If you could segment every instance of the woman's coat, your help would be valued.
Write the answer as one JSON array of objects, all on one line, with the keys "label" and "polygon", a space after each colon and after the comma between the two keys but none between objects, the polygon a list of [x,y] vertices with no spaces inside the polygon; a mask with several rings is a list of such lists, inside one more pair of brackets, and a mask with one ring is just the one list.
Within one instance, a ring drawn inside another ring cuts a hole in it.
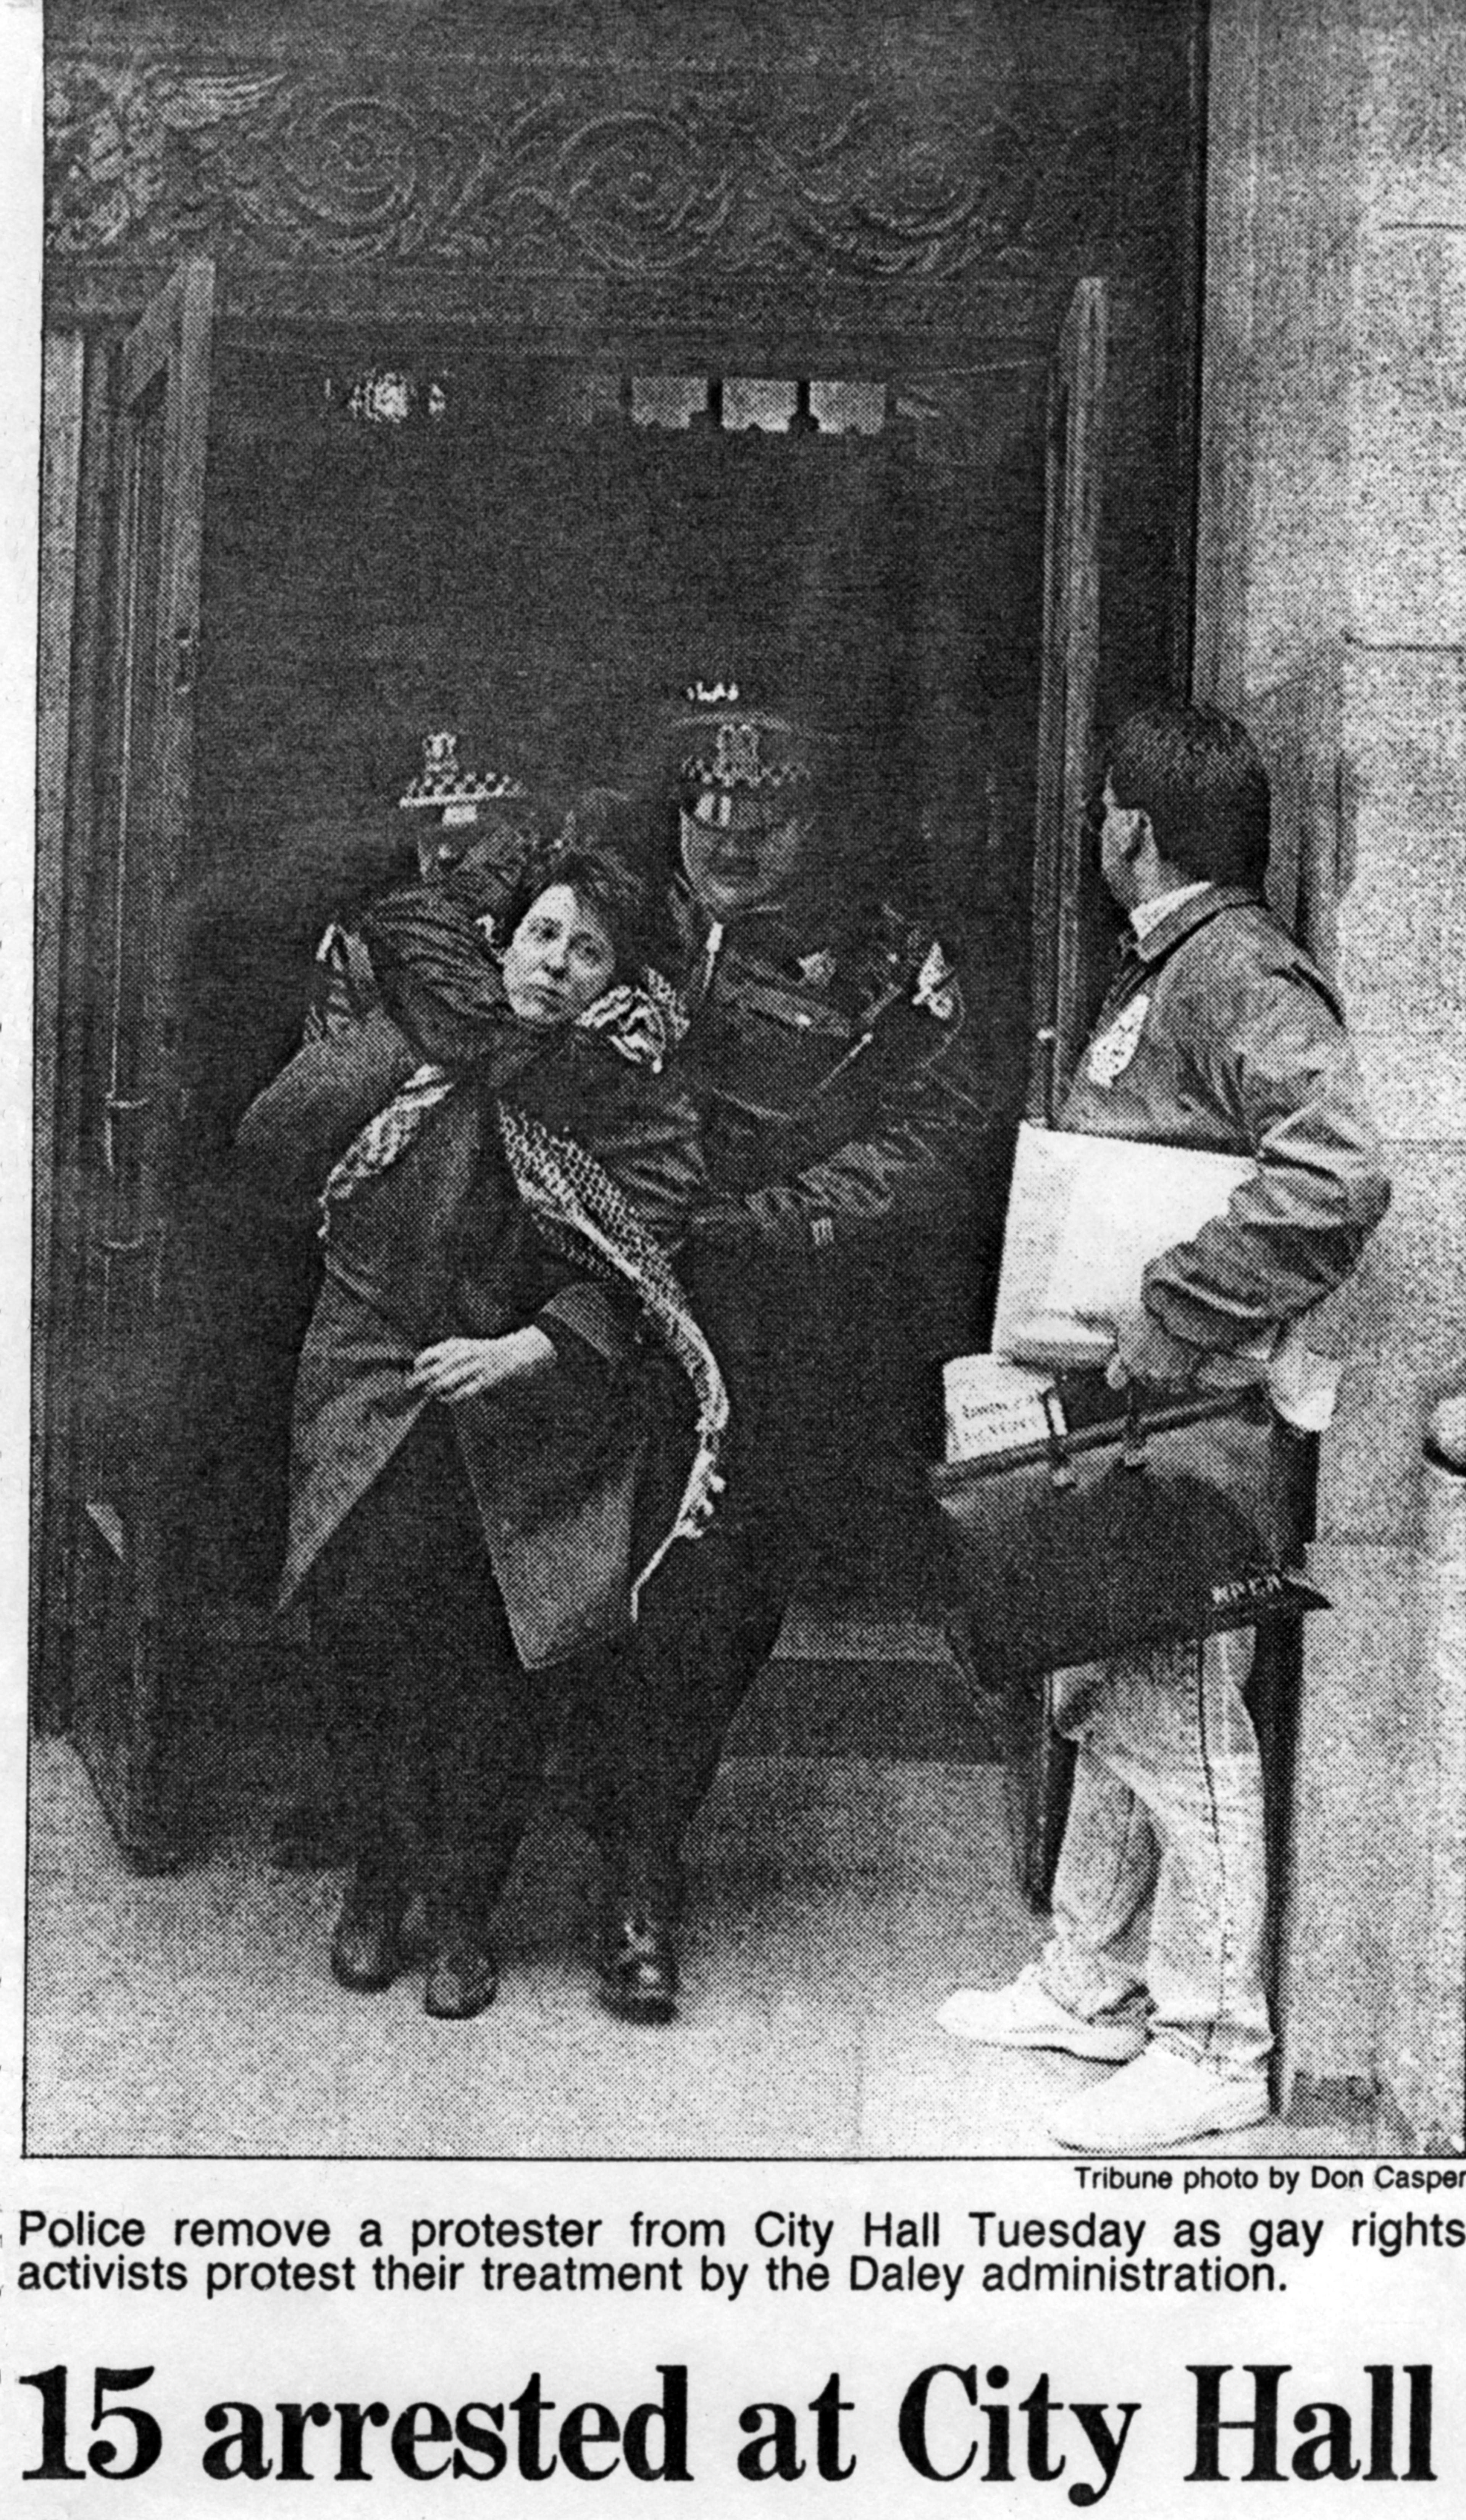
[{"label": "woman's coat", "polygon": [[[352,1507],[377,1477],[430,1400],[408,1386],[408,1369],[421,1349],[448,1336],[495,1337],[533,1323],[554,1345],[555,1364],[518,1387],[456,1405],[453,1418],[519,1655],[531,1667],[557,1660],[616,1632],[626,1620],[636,1476],[650,1427],[687,1415],[684,1396],[629,1289],[600,1280],[549,1246],[515,1189],[498,1132],[499,1100],[592,1152],[663,1249],[674,1250],[704,1184],[693,1104],[663,1077],[623,1058],[604,1035],[571,1026],[548,1032],[506,1019],[398,1159],[329,1212],[324,1285],[301,1355],[292,1434],[290,1524],[282,1598],[290,1599]],[[244,1159],[289,1196],[321,1183],[347,1144],[420,1064],[421,1049],[383,1013],[305,1049],[247,1112],[238,1140]]]}]

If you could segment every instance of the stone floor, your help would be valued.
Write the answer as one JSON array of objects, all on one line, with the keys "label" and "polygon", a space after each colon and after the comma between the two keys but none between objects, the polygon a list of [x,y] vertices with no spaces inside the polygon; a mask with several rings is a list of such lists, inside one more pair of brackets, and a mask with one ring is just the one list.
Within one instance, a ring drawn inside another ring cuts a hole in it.
[{"label": "stone floor", "polygon": [[[261,1858],[266,1809],[256,1806],[208,1862],[167,1878],[139,1878],[120,1862],[84,1772],[66,1743],[39,1741],[32,1756],[26,2149],[48,2156],[692,2158],[989,2157],[1044,2153],[1043,2103],[1094,2074],[1076,2060],[983,2051],[937,2031],[933,2013],[955,1983],[1000,1983],[1036,1949],[1040,1932],[1011,1888],[998,1771],[989,1765],[739,1757],[727,1762],[697,1845],[682,2018],[666,2030],[634,2030],[595,2006],[586,1958],[594,1884],[589,1859],[573,1832],[550,1822],[524,1853],[503,1915],[504,1987],[493,2009],[469,2025],[427,2021],[412,1978],[372,1999],[344,1994],[326,1968],[339,1877],[275,1873]],[[1237,2152],[1368,2150],[1360,2128],[1271,2125],[1208,2148]]]}]

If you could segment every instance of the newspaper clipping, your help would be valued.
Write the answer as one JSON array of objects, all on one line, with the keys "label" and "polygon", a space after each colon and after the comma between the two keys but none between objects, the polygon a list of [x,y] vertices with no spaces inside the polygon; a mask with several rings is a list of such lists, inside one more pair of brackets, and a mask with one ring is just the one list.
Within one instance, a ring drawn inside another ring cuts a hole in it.
[{"label": "newspaper clipping", "polygon": [[0,0],[10,382],[3,455],[4,1671],[0,1912],[0,2504],[192,2516],[262,2483],[272,2509],[429,2515],[480,2485],[512,2509],[632,2508],[659,2484],[717,2513],[765,2486],[862,2513],[1094,2508],[1160,2520],[1262,2484],[1466,2494],[1466,21],[1419,0]]}]

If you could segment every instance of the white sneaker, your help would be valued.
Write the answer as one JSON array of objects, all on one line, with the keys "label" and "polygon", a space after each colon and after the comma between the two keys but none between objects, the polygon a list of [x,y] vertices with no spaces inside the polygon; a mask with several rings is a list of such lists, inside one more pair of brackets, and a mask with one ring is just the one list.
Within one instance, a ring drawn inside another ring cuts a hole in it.
[{"label": "white sneaker", "polygon": [[1022,2049],[1057,2049],[1088,2059],[1120,2064],[1139,2054],[1145,2044],[1145,2032],[1136,2022],[1113,2018],[1087,2021],[1058,2002],[1044,1987],[1036,1965],[1031,1963],[1011,1985],[992,1990],[958,1989],[937,2014],[938,2024],[953,2035],[992,2045]]},{"label": "white sneaker", "polygon": [[1206,2135],[1237,2130],[1264,2121],[1269,2108],[1266,2079],[1261,2071],[1238,2077],[1222,2077],[1165,2047],[1153,2043],[1121,2072],[1056,2105],[1047,2115],[1048,2132],[1067,2147],[1092,2153],[1139,2153],[1180,2145]]}]

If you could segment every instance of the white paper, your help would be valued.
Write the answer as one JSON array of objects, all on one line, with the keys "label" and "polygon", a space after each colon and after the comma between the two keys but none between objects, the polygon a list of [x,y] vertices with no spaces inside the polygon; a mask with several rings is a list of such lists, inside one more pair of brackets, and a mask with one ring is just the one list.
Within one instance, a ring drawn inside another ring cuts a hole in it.
[{"label": "white paper", "polygon": [[1223,1212],[1234,1189],[1256,1169],[1249,1159],[1112,1138],[1045,1130],[1024,1122],[1019,1130],[992,1344],[1000,1355],[1069,1363],[1102,1362],[1113,1346],[1113,1325],[1139,1302],[1143,1270],[1150,1261]]},{"label": "white paper", "polygon": [[1027,1370],[998,1355],[978,1354],[951,1360],[944,1367],[946,1457],[949,1463],[977,1459],[1044,1439],[1049,1428],[1049,1409],[1055,1412],[1062,1429],[1062,1414],[1052,1391],[1051,1376]]}]

